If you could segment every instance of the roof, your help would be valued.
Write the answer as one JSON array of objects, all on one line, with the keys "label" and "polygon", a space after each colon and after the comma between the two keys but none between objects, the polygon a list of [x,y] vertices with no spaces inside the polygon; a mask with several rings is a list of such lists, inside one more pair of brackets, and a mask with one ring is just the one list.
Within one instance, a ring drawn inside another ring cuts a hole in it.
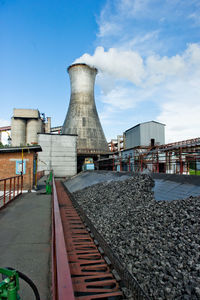
[{"label": "roof", "polygon": [[8,131],[11,130],[11,126],[3,126],[5,127],[0,127],[0,132],[4,131]]},{"label": "roof", "polygon": [[22,148],[23,150],[23,152],[29,152],[27,151],[37,152],[41,152],[42,150],[41,146],[39,145],[35,145],[33,146],[24,146],[14,147],[0,148],[0,153],[7,153],[22,152]]},{"label": "roof", "polygon": [[14,118],[31,119],[36,119],[40,118],[40,113],[38,109],[28,109],[18,108],[14,108],[13,111],[13,116]]},{"label": "roof", "polygon": [[126,130],[125,132],[129,131],[136,127],[140,126],[140,125],[148,123],[153,123],[151,122],[155,123],[165,126],[167,126],[165,124],[155,121],[151,120],[153,121],[149,121],[141,123],[140,123]]}]

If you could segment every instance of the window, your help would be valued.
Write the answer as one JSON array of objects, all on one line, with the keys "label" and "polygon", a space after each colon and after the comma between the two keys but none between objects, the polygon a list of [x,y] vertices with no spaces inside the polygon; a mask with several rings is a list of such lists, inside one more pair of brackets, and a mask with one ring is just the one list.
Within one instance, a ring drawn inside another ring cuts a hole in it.
[{"label": "window", "polygon": [[[16,163],[16,173],[17,175],[21,175],[22,173],[22,160],[17,160]],[[26,161],[23,161],[23,174],[26,174]]]}]

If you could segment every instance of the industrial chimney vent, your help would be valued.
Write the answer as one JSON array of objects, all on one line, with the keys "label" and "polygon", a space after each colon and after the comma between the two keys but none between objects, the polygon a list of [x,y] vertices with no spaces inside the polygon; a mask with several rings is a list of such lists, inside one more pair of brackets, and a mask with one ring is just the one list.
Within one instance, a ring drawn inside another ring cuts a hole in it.
[{"label": "industrial chimney vent", "polygon": [[84,66],[90,69],[94,69],[96,71],[96,75],[98,73],[98,69],[94,67],[92,67],[84,63],[75,63],[71,65],[67,68],[67,70],[69,74],[69,70],[74,67],[77,66]]},{"label": "industrial chimney vent", "polygon": [[94,90],[95,78],[98,70],[83,63],[76,63],[78,64],[73,64],[67,68],[70,77],[71,93],[70,102],[67,114],[63,126],[62,134],[78,134],[77,145],[77,149],[78,153],[108,153],[108,146],[98,115],[95,103],[94,96]]}]

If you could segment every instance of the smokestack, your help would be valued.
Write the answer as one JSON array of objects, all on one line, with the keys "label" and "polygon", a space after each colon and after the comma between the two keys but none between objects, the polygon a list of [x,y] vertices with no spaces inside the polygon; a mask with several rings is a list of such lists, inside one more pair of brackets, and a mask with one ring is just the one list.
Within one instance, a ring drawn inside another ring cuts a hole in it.
[{"label": "smokestack", "polygon": [[98,115],[95,103],[94,96],[94,87],[95,79],[97,72],[97,68],[92,68],[85,64],[80,63],[69,66],[68,71],[70,78],[71,89],[71,93],[70,102],[66,118],[63,125],[62,134],[78,134],[77,145],[77,153],[95,153],[99,154],[108,153],[108,146]]}]

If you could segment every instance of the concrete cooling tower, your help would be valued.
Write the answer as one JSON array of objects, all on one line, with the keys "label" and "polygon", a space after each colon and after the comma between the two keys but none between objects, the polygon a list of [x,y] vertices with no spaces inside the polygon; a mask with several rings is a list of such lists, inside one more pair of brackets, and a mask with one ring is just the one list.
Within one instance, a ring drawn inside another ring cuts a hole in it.
[{"label": "concrete cooling tower", "polygon": [[78,154],[87,154],[85,153],[101,154],[108,153],[108,147],[98,115],[95,103],[94,96],[94,88],[95,78],[97,73],[97,69],[81,63],[70,65],[68,71],[70,77],[71,91],[71,95],[70,102],[66,118],[63,125],[62,134],[78,134],[77,145],[77,150]]}]

